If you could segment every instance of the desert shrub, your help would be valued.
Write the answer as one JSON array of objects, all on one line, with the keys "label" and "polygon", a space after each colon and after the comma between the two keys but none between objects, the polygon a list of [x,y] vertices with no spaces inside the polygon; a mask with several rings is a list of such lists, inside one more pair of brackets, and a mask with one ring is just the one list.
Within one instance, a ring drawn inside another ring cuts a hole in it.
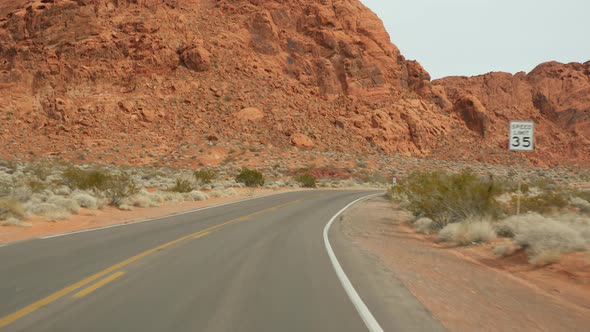
[{"label": "desert shrub", "polygon": [[183,193],[189,193],[193,191],[194,189],[193,183],[190,180],[181,178],[177,178],[176,181],[175,185],[169,189],[170,192]]},{"label": "desert shrub", "polygon": [[70,188],[84,190],[96,190],[103,191],[108,185],[111,175],[107,171],[100,169],[84,169],[74,166],[70,166],[62,172],[62,177],[64,181]]},{"label": "desert shrub", "polygon": [[76,201],[80,207],[90,209],[96,209],[98,206],[98,199],[88,193],[84,192],[76,192],[72,195],[72,199]]},{"label": "desert shrub", "polygon": [[448,174],[440,172],[416,172],[400,182],[393,190],[393,196],[405,197],[408,201],[406,207],[418,217],[428,217],[434,221],[438,229],[443,228],[446,224],[463,220],[469,216],[487,216],[498,217],[501,212],[498,202],[493,198],[502,192],[492,179],[483,179],[468,171],[458,174]]},{"label": "desert shrub", "polygon": [[572,197],[570,200],[570,204],[575,207],[579,209],[582,212],[586,213],[590,213],[590,202],[587,201],[582,198],[578,197]]},{"label": "desert shrub", "polygon": [[48,198],[47,203],[52,204],[73,214],[78,214],[80,209],[80,206],[76,200],[69,198],[65,198],[61,196],[50,196],[52,197]]},{"label": "desert shrub", "polygon": [[197,171],[193,174],[195,178],[199,184],[208,184],[212,182],[217,176],[217,174],[215,171],[207,169],[202,169]]},{"label": "desert shrub", "polygon": [[137,186],[130,175],[126,173],[112,174],[106,170],[100,169],[82,169],[73,165],[63,171],[62,176],[63,180],[72,188],[82,190],[91,190],[100,193],[106,197],[111,205],[118,206],[123,199],[132,196],[138,192]]},{"label": "desert shrub", "polygon": [[4,160],[0,158],[0,166],[5,168],[11,172],[11,173],[17,170],[18,168],[18,164],[16,161],[12,160]]},{"label": "desert shrub", "polygon": [[311,174],[307,173],[300,175],[296,176],[294,180],[298,182],[302,187],[307,188],[315,188],[317,184],[316,185],[317,178]]},{"label": "desert shrub", "polygon": [[0,222],[0,226],[8,226],[25,227],[29,227],[33,226],[29,223],[22,222],[22,221],[16,218],[12,218],[12,217],[5,220],[1,221]]},{"label": "desert shrub", "polygon": [[530,263],[539,266],[544,266],[556,263],[560,261],[562,253],[558,250],[544,250],[539,252],[532,256],[529,260]]},{"label": "desert shrub", "polygon": [[208,196],[204,193],[200,191],[193,191],[189,193],[191,194],[190,195],[192,199],[192,200],[196,201],[200,201],[207,200],[208,198]]},{"label": "desert shrub", "polygon": [[514,241],[523,248],[525,248],[530,258],[531,263],[538,263],[541,261],[546,261],[548,257],[581,250],[586,250],[590,240],[590,234],[586,240],[582,232],[585,230],[590,231],[590,223],[585,225],[575,221],[545,217],[536,213],[527,214],[510,217],[500,223],[499,225],[505,233],[509,233],[514,236]]},{"label": "desert shrub", "polygon": [[[561,192],[556,191],[554,192],[545,192],[538,195],[532,196],[521,196],[521,212],[525,213],[530,212],[546,213],[561,209],[568,205],[568,199],[567,195]],[[512,197],[513,205],[516,205],[517,197]]]},{"label": "desert shrub", "polygon": [[121,204],[117,206],[119,210],[126,211],[132,211],[133,209],[132,207],[126,204]]},{"label": "desert shrub", "polygon": [[40,180],[33,178],[29,179],[28,178],[27,185],[31,190],[34,193],[38,193],[43,191],[47,189],[48,187],[48,185],[44,182]]},{"label": "desert shrub", "polygon": [[516,249],[514,245],[508,244],[502,244],[495,247],[494,246],[493,253],[497,256],[498,256],[502,257],[510,255],[514,253]]},{"label": "desert shrub", "polygon": [[28,186],[24,185],[19,185],[16,187],[12,188],[12,192],[10,196],[20,201],[21,202],[25,202],[29,200],[32,196],[33,192]]},{"label": "desert shrub", "polygon": [[580,198],[588,202],[590,202],[590,190],[579,190],[575,192],[574,192],[573,196],[576,197]]},{"label": "desert shrub", "polygon": [[12,218],[19,219],[23,219],[26,214],[24,209],[21,203],[16,199],[9,197],[0,197],[0,220],[4,220]]},{"label": "desert shrub", "polygon": [[434,227],[434,222],[432,219],[423,217],[419,219],[414,222],[414,225],[418,233],[426,234],[430,234],[433,231]]},{"label": "desert shrub", "polygon": [[530,187],[533,187],[541,189],[543,191],[551,191],[559,188],[558,187],[557,183],[552,179],[547,177],[538,177],[528,182]]},{"label": "desert shrub", "polygon": [[138,193],[138,189],[130,175],[124,173],[114,175],[109,175],[106,182],[103,187],[103,193],[108,200],[110,204],[116,206],[120,205],[122,200]]},{"label": "desert shrub", "polygon": [[220,198],[236,196],[238,193],[235,189],[231,188],[227,188],[229,189],[217,190],[215,190],[209,193],[210,197],[215,198]]},{"label": "desert shrub", "polygon": [[156,206],[149,196],[140,194],[130,197],[129,202],[130,204],[135,207],[139,207],[144,208]]},{"label": "desert shrub", "polygon": [[70,195],[71,193],[71,189],[67,186],[60,186],[60,187],[53,189],[54,194],[64,196]]},{"label": "desert shrub", "polygon": [[47,202],[37,203],[29,202],[25,204],[28,212],[36,215],[45,217],[51,221],[64,220],[70,218],[70,212],[65,208],[61,206],[55,205],[57,204]]},{"label": "desert shrub", "polygon": [[32,163],[28,165],[24,168],[25,173],[33,175],[38,179],[42,181],[45,181],[53,172],[54,167],[51,164],[42,162],[40,163]]},{"label": "desert shrub", "polygon": [[239,183],[244,183],[248,187],[256,187],[263,186],[265,182],[264,175],[260,172],[256,170],[252,170],[245,167],[240,172],[235,179]]},{"label": "desert shrub", "polygon": [[173,192],[164,192],[160,194],[163,201],[164,202],[181,202],[185,200],[183,193]]},{"label": "desert shrub", "polygon": [[483,243],[495,240],[497,237],[495,230],[490,222],[486,221],[478,221],[473,220],[457,223],[453,223],[447,224],[444,228],[440,230],[438,240],[444,242],[453,242],[462,245],[466,245],[474,243]]}]

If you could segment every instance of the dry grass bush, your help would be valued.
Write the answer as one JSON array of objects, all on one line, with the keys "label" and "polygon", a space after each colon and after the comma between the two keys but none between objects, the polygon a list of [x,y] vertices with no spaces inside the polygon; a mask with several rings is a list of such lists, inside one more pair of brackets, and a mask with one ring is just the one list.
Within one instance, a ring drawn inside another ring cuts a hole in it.
[{"label": "dry grass bush", "polygon": [[89,209],[96,209],[100,206],[99,205],[98,199],[91,195],[90,193],[81,191],[77,191],[72,194],[72,199],[76,201],[80,207],[86,208]]},{"label": "dry grass bush", "polygon": [[538,264],[554,260],[548,260],[547,257],[554,257],[566,253],[587,250],[590,243],[590,221],[586,219],[572,216],[546,217],[536,213],[530,213],[522,215],[514,216],[508,218],[497,225],[499,233],[506,236],[513,236],[516,243],[526,250],[529,255],[531,263]]},{"label": "dry grass bush", "polygon": [[501,257],[504,257],[513,254],[518,248],[516,247],[512,244],[502,244],[495,247],[494,247],[493,251],[494,255]]},{"label": "dry grass bush", "polygon": [[30,163],[24,167],[24,173],[34,176],[37,179],[41,181],[46,181],[49,177],[49,176],[53,174],[57,167],[58,166],[49,163],[43,162],[37,163]]},{"label": "dry grass bush", "polygon": [[433,220],[429,218],[423,217],[424,218],[420,218],[414,222],[414,226],[416,229],[418,233],[425,234],[431,234],[435,229],[434,222]]},{"label": "dry grass bush", "polygon": [[25,210],[21,202],[14,198],[8,197],[0,197],[0,220],[6,220],[12,218],[17,219],[21,219],[21,220],[25,218],[26,214]]},{"label": "dry grass bush", "polygon": [[529,262],[534,265],[539,266],[544,266],[557,263],[559,262],[561,258],[562,252],[558,250],[544,250],[537,253],[530,258]]},{"label": "dry grass bush", "polygon": [[77,201],[71,198],[65,198],[61,196],[51,196],[47,201],[47,203],[52,204],[62,209],[67,211],[72,214],[78,214],[80,210],[80,207]]},{"label": "dry grass bush", "polygon": [[145,208],[158,206],[159,205],[152,200],[151,200],[149,196],[144,195],[140,194],[137,194],[130,198],[129,199],[128,201],[132,206],[137,207]]},{"label": "dry grass bush", "polygon": [[448,174],[441,172],[416,172],[401,181],[393,190],[393,196],[405,197],[407,201],[406,207],[418,217],[428,217],[434,221],[439,230],[449,223],[458,222],[470,216],[488,216],[497,217],[503,213],[495,197],[501,194],[501,188],[491,179],[483,179],[468,171],[458,174]]},{"label": "dry grass bush", "polygon": [[1,221],[0,222],[0,226],[5,226],[24,227],[30,227],[33,225],[32,224],[24,222],[16,218],[8,218],[8,219]]},{"label": "dry grass bush", "polygon": [[[569,201],[569,197],[565,192],[557,191],[550,192],[544,192],[540,194],[532,196],[526,195],[521,197],[521,212],[525,213],[530,212],[537,212],[542,214],[551,212],[558,211],[568,206]],[[516,203],[517,197],[512,197],[512,203],[515,207]]]},{"label": "dry grass bush", "polygon": [[580,197],[572,197],[569,202],[571,206],[578,208],[580,212],[590,214],[590,202]]},{"label": "dry grass bush", "polygon": [[193,191],[190,193],[190,197],[191,197],[193,201],[201,201],[209,199],[208,195],[200,191]]},{"label": "dry grass bush", "polygon": [[467,245],[477,243],[486,243],[495,240],[497,237],[495,230],[490,221],[481,221],[476,218],[471,218],[459,223],[450,223],[440,230],[438,240],[442,242],[452,242],[461,245]]},{"label": "dry grass bush", "polygon": [[229,189],[219,190],[214,190],[209,193],[209,196],[212,198],[221,198],[230,197],[238,195],[238,193],[235,189],[231,188],[227,188]]}]

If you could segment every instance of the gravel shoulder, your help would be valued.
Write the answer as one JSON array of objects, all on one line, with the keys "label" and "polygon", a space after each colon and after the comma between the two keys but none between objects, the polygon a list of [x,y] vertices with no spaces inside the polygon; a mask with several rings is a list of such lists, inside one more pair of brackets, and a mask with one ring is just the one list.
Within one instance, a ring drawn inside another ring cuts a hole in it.
[{"label": "gravel shoulder", "polygon": [[[411,217],[407,212],[392,207],[392,203],[380,197],[369,200],[350,209],[338,224],[344,235],[369,255],[378,259],[396,278],[400,280],[430,313],[450,331],[579,331],[590,325],[590,295],[586,274],[582,273],[575,278],[566,275],[562,267],[536,269],[523,267],[515,256],[504,262],[484,253],[484,248],[458,248],[441,246],[416,233],[405,224]],[[581,262],[580,257],[569,257],[568,262]]]}]

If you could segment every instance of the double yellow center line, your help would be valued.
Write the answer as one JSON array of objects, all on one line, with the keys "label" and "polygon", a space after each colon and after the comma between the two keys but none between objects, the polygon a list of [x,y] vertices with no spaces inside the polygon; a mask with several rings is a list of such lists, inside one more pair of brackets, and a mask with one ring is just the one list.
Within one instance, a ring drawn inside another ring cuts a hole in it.
[{"label": "double yellow center line", "polygon": [[[303,201],[305,199],[299,199],[237,218],[179,238],[143,252],[127,259],[66,287],[44,298],[0,319],[0,328],[4,327],[44,306],[48,305],[69,294],[92,283],[93,282],[147,256],[164,249],[189,239],[196,239],[204,237],[210,234],[214,231],[230,224],[248,220],[252,217]],[[119,271],[76,293],[73,297],[78,298],[85,297],[99,288],[123,276],[125,272]]]}]

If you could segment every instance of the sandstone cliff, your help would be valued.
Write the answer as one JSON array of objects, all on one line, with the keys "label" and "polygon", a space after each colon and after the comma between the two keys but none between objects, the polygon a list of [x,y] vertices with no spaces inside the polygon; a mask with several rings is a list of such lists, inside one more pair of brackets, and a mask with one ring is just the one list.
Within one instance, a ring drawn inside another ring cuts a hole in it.
[{"label": "sandstone cliff", "polygon": [[463,120],[466,126],[486,140],[498,143],[498,147],[505,147],[507,139],[505,129],[509,120],[534,120],[536,124],[536,134],[537,152],[531,156],[539,162],[564,162],[568,160],[579,160],[581,164],[589,165],[590,147],[590,62],[563,64],[556,62],[549,62],[540,65],[528,74],[520,73],[513,75],[506,73],[491,73],[475,77],[451,77],[434,81],[433,85],[440,91],[439,98],[448,101],[447,110]]},{"label": "sandstone cliff", "polygon": [[[539,140],[539,151],[529,156],[535,164],[587,162],[588,112],[587,89],[574,93],[543,69],[524,79],[498,74],[498,85],[482,83],[485,79],[451,78],[431,84],[429,75],[416,61],[407,61],[393,44],[378,17],[357,0],[288,1],[234,0],[20,0],[0,3],[0,156],[35,159],[50,156],[62,159],[143,164],[164,160],[194,167],[191,160],[207,145],[246,146],[260,145],[361,153],[383,153],[508,163],[513,156],[507,152],[503,125],[510,116],[536,117],[545,136]],[[580,65],[575,78],[588,83],[587,65]],[[181,151],[185,160],[173,160]],[[568,93],[568,99],[555,94]],[[501,92],[504,99],[495,98]]]}]

